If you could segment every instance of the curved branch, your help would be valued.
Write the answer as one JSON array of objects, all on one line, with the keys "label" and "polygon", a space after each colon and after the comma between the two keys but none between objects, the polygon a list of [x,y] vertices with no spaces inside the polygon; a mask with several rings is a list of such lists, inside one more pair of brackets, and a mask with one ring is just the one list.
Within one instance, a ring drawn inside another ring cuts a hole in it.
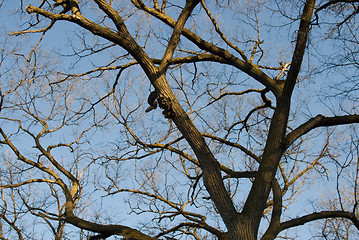
[{"label": "curved branch", "polygon": [[201,0],[202,7],[203,7],[206,13],[210,19],[214,26],[216,31],[220,36],[226,43],[229,46],[239,53],[245,62],[248,62],[248,58],[247,58],[242,50],[241,50],[236,46],[228,40],[221,30],[220,30],[216,20],[214,18],[207,7],[204,2],[204,0]]},{"label": "curved branch", "polygon": [[[239,59],[226,50],[204,40],[194,33],[187,28],[183,28],[182,35],[201,49],[208,52],[212,53],[224,59],[226,63],[239,69],[255,79],[262,84],[267,87],[272,91],[274,95],[279,96],[281,91],[281,89],[272,78],[267,75],[256,65],[249,62],[246,62]],[[148,13],[161,21],[172,28],[176,25],[176,21],[164,13],[148,7],[143,4],[142,0],[136,0],[141,3],[134,4],[136,7]]]},{"label": "curved branch", "polygon": [[315,14],[316,14],[320,11],[327,8],[332,5],[339,3],[352,3],[359,2],[358,0],[332,0],[330,1],[329,1],[318,8],[316,9]]},{"label": "curved branch", "polygon": [[3,144],[7,144],[19,160],[44,172],[56,179],[56,183],[61,187],[65,195],[67,203],[71,205],[73,201],[71,193],[68,187],[60,177],[52,170],[44,166],[40,163],[37,163],[30,160],[23,156],[13,143],[10,140],[1,127],[0,129],[0,133],[4,139],[5,140],[0,142]]},{"label": "curved branch", "polygon": [[126,25],[119,19],[114,14],[110,9],[106,8],[106,5],[103,1],[99,0],[97,2],[104,8],[111,19],[113,18],[115,22],[114,22],[118,28],[118,32],[113,31],[96,23],[91,21],[83,16],[79,12],[75,15],[58,14],[54,14],[40,8],[30,5],[25,9],[29,13],[36,13],[41,15],[52,20],[63,20],[75,23],[97,36],[100,36],[112,42],[117,44],[123,48],[136,59],[152,82],[156,80],[157,73],[157,69],[149,57],[144,51],[136,42],[130,34],[127,29]]},{"label": "curved branch", "polygon": [[310,119],[305,123],[301,125],[286,136],[286,148],[287,148],[297,139],[312,130],[319,127],[326,127],[331,126],[344,125],[356,123],[359,123],[359,115],[354,114],[354,115],[339,116],[331,117],[325,117],[322,115],[318,115],[315,117]]},{"label": "curved branch", "polygon": [[186,223],[181,223],[174,227],[170,229],[169,229],[162,233],[156,236],[158,237],[162,236],[168,233],[177,231],[178,230],[183,227],[187,227],[200,228],[204,229],[209,232],[216,236],[219,240],[229,240],[229,234],[227,233],[222,232],[210,226],[205,223],[198,223],[184,222]]},{"label": "curved branch", "polygon": [[207,106],[210,105],[226,96],[240,96],[248,93],[257,92],[259,93],[263,90],[257,89],[248,89],[246,90],[245,90],[241,92],[226,92],[215,98],[208,103]]},{"label": "curved branch", "polygon": [[202,133],[202,136],[207,137],[225,144],[239,149],[246,154],[258,162],[262,161],[261,160],[260,157],[259,157],[252,152],[248,150],[248,149],[237,143],[234,143],[229,141],[225,139],[223,139],[213,135],[205,133]]},{"label": "curved branch", "polygon": [[359,230],[359,220],[355,215],[355,214],[351,212],[339,211],[324,211],[320,212],[316,212],[294,219],[281,223],[280,227],[280,231],[282,231],[286,229],[303,225],[312,221],[329,218],[345,218],[351,221],[358,230]]},{"label": "curved branch", "polygon": [[10,33],[9,35],[13,35],[17,36],[22,35],[28,33],[44,33],[46,32],[54,26],[55,22],[55,20],[52,20],[50,24],[46,27],[42,29],[30,30],[21,31],[15,32]]},{"label": "curved branch", "polygon": [[[22,233],[22,230],[18,227],[15,225],[15,222],[9,219],[3,214],[1,214],[0,217],[2,219],[13,228],[16,232],[20,240],[24,240]],[[2,235],[0,239],[9,240],[5,238],[2,238]]]},{"label": "curved branch", "polygon": [[10,184],[0,185],[0,190],[6,188],[14,188],[29,184],[37,182],[40,183],[46,182],[49,183],[56,183],[56,181],[48,179],[30,179],[32,180],[28,180],[20,183],[12,184]]},{"label": "curved branch", "polygon": [[106,1],[102,0],[94,0],[95,2],[103,12],[107,14],[113,22],[118,30],[118,31],[122,32],[125,30],[127,31],[123,20],[116,10],[114,10]]},{"label": "curved branch", "polygon": [[79,228],[90,231],[94,232],[99,233],[103,236],[105,235],[108,237],[112,235],[119,235],[124,236],[125,239],[142,240],[157,240],[157,238],[149,236],[135,229],[126,226],[120,225],[104,225],[95,223],[85,220],[81,219],[77,217],[72,214],[67,214],[65,218],[65,221]]},{"label": "curved branch", "polygon": [[165,52],[160,65],[159,70],[162,74],[163,73],[165,72],[168,66],[168,62],[172,57],[178,44],[180,40],[180,36],[185,24],[187,21],[193,10],[197,5],[200,1],[201,0],[189,0],[191,1],[186,1],[186,4],[181,13],[173,28],[172,36],[171,37],[169,41]]}]

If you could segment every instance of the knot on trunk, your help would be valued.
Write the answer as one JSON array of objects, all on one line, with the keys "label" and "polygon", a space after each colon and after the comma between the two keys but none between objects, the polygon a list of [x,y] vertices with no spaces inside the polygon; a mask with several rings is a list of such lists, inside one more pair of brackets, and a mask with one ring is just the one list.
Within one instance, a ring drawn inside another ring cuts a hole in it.
[{"label": "knot on trunk", "polygon": [[160,108],[163,109],[163,112],[162,112],[166,119],[172,119],[174,117],[174,113],[172,108],[171,99],[163,96],[160,96],[157,98],[158,102]]}]

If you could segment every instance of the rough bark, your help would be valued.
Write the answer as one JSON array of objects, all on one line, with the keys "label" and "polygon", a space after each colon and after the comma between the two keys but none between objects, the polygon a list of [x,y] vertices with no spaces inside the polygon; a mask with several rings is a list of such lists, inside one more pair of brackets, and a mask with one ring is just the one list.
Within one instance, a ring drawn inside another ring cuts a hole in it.
[{"label": "rough bark", "polygon": [[[278,167],[279,162],[285,150],[285,137],[290,107],[291,98],[296,80],[300,70],[305,50],[311,20],[315,4],[315,0],[307,0],[304,7],[298,32],[296,46],[293,55],[291,66],[283,88],[283,91],[277,99],[277,106],[273,115],[261,162],[252,187],[243,209],[242,214],[245,222],[249,221],[250,222],[248,231],[254,232],[249,239],[256,239],[259,225],[271,188],[272,182]],[[237,239],[245,239],[241,234],[237,235]],[[238,223],[242,226],[245,226],[245,224]]]}]

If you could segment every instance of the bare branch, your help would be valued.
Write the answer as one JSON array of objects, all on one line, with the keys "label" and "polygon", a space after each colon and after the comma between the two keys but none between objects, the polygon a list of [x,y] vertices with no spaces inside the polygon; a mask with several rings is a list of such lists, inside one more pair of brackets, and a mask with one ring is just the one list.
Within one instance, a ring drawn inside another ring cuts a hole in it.
[{"label": "bare branch", "polygon": [[32,180],[28,180],[20,183],[14,184],[12,184],[0,185],[0,190],[6,188],[14,188],[25,185],[37,182],[41,183],[43,182],[52,183],[56,183],[56,181],[48,179],[30,179]]},{"label": "bare branch", "polygon": [[307,43],[308,35],[310,28],[311,20],[313,13],[315,5],[315,0],[307,0],[303,10],[303,14],[302,14],[297,36],[295,49],[293,55],[290,68],[285,82],[283,92],[284,96],[288,99],[291,95],[296,82],[296,80],[300,71]]},{"label": "bare branch", "polygon": [[260,163],[261,159],[253,153],[241,145],[237,143],[234,143],[224,139],[218,137],[210,134],[204,133],[201,134],[206,137],[207,137],[225,144],[230,146],[235,147],[239,149],[249,156],[255,160],[259,163]]},{"label": "bare branch", "polygon": [[71,214],[67,214],[65,220],[69,223],[79,228],[94,232],[109,235],[107,236],[114,235],[120,235],[125,237],[125,238],[137,240],[155,240],[158,238],[148,236],[144,234],[139,231],[129,227],[121,225],[104,225],[90,222],[79,218]]},{"label": "bare branch", "polygon": [[160,73],[164,73],[166,68],[168,67],[168,63],[169,61],[172,57],[179,42],[181,34],[184,28],[184,26],[189,17],[194,9],[200,1],[201,0],[188,0],[190,1],[186,1],[186,4],[181,13],[173,28],[173,31],[171,37],[169,41],[161,63],[159,67],[159,71]]},{"label": "bare branch", "polygon": [[[240,69],[267,87],[277,96],[279,96],[280,90],[276,84],[274,80],[261,71],[259,67],[254,64],[247,62],[242,61],[231,54],[228,51],[221,48],[202,39],[192,32],[186,28],[183,28],[182,33],[184,36],[198,46],[199,48],[212,53],[224,59],[227,63]],[[173,28],[177,22],[166,14],[157,11],[148,7],[143,4],[139,5],[138,3],[137,7],[143,10],[152,15]]]},{"label": "bare branch", "polygon": [[[248,58],[247,58],[242,50],[241,50],[236,46],[228,40],[221,30],[220,30],[216,20],[215,20],[207,7],[204,2],[204,0],[201,0],[202,7],[204,8],[208,16],[212,22],[214,26],[216,31],[220,36],[226,43],[229,46],[239,53],[245,62],[248,62]],[[251,60],[253,59],[252,57]]]},{"label": "bare branch", "polygon": [[294,219],[281,223],[280,230],[282,231],[286,229],[299,226],[308,223],[312,221],[329,218],[345,218],[351,221],[358,230],[359,230],[359,220],[355,215],[355,214],[351,212],[339,211],[323,211],[321,212],[317,212],[310,214]]},{"label": "bare branch", "polygon": [[312,118],[305,123],[301,125],[286,136],[286,147],[288,147],[297,139],[312,130],[319,127],[324,127],[340,125],[344,125],[356,123],[359,123],[359,115],[336,116],[334,117],[324,117],[323,115],[319,115],[314,118]]}]

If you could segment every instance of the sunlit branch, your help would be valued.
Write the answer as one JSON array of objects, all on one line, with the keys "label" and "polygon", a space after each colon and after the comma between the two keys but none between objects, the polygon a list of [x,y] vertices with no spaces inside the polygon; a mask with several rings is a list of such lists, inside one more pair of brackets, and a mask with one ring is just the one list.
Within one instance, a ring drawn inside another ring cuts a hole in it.
[{"label": "sunlit branch", "polygon": [[73,22],[86,29],[94,34],[102,37],[112,42],[117,44],[126,50],[132,55],[141,66],[145,72],[152,82],[155,80],[157,70],[148,56],[140,46],[136,42],[130,34],[118,13],[113,10],[105,1],[99,0],[97,2],[110,16],[115,23],[118,28],[118,32],[113,31],[107,28],[93,22],[86,18],[82,16],[80,12],[77,12],[76,15],[56,14],[51,13],[45,10],[29,5],[26,9],[28,13],[37,13],[47,18],[54,20],[63,20]]},{"label": "sunlit branch", "polygon": [[26,7],[26,11],[29,13],[37,13],[46,17],[54,21],[59,20],[74,20],[74,17],[70,15],[62,14],[57,14],[51,13],[47,11],[37,7],[30,5]]},{"label": "sunlit branch", "polygon": [[68,188],[61,178],[53,171],[47,168],[41,164],[39,163],[34,162],[24,157],[10,140],[2,129],[1,127],[0,129],[0,133],[3,137],[5,141],[1,143],[3,143],[7,144],[11,149],[17,157],[20,160],[45,172],[56,179],[56,183],[62,188],[65,194],[67,201],[73,202],[72,201],[72,196],[69,189]]},{"label": "sunlit branch", "polygon": [[[320,115],[309,120],[293,130],[292,126],[302,119],[302,101],[306,101],[306,92],[291,99],[302,65],[305,54],[311,55],[314,48],[307,48],[309,37],[323,36],[328,32],[324,27],[318,32],[312,20],[315,0],[307,0],[275,6],[265,3],[261,6],[252,1],[234,2],[217,0],[210,3],[204,0],[169,1],[163,0],[133,0],[129,1],[97,0],[84,2],[84,15],[74,8],[70,14],[53,14],[53,2],[42,0],[40,7],[28,6],[27,11],[32,14],[27,29],[12,34],[39,33],[44,35],[54,22],[60,20],[66,24],[75,23],[75,34],[69,36],[73,54],[66,55],[63,48],[58,57],[79,57],[76,63],[57,64],[57,59],[49,59],[42,68],[40,38],[28,59],[25,48],[14,50],[16,61],[28,61],[27,65],[17,64],[7,68],[8,58],[0,68],[10,72],[2,75],[4,96],[0,90],[0,106],[2,123],[0,145],[10,148],[9,154],[17,156],[17,160],[8,159],[4,151],[4,165],[0,170],[11,178],[0,185],[4,205],[13,204],[13,209],[2,208],[5,215],[20,227],[30,217],[48,225],[57,239],[65,224],[70,223],[77,233],[87,235],[86,231],[94,232],[93,240],[118,235],[123,239],[148,240],[178,236],[196,239],[217,238],[221,240],[238,239],[256,239],[268,228],[262,239],[274,240],[281,231],[316,220],[342,218],[349,219],[359,229],[358,218],[355,214],[358,206],[357,190],[358,168],[352,142],[339,143],[342,135],[328,137],[323,149],[315,147],[325,134],[321,130],[315,135],[306,134],[317,128],[359,123],[359,115],[327,117]],[[300,196],[311,179],[335,169],[320,160],[325,157],[339,165],[343,155],[348,172],[355,174],[348,177],[341,172],[327,180],[336,179],[339,199],[330,200],[329,211],[338,206],[353,212],[325,211],[318,213],[304,209],[306,216],[297,217],[290,211],[283,217],[282,212]],[[112,211],[109,219],[102,208],[92,208],[104,198],[109,199],[115,194],[124,195],[132,213],[138,214],[138,230],[122,225],[100,224],[122,218]],[[345,14],[357,13],[357,1],[334,1],[321,1],[317,10],[330,9],[335,17],[354,24]],[[238,30],[225,35],[215,17],[215,12],[237,14],[231,23]],[[144,113],[144,96],[148,95],[146,87],[153,92],[147,101],[160,106],[166,119],[158,112]],[[281,14],[291,20],[272,31],[278,20],[270,17],[270,11],[274,17]],[[43,187],[47,186],[44,197],[30,192],[30,186]],[[332,101],[339,106],[333,112],[350,112],[343,103]],[[55,5],[75,4],[79,0],[56,0]],[[136,65],[123,81],[119,79],[123,70]],[[322,74],[320,66],[313,66],[312,59],[308,57],[308,67]],[[339,186],[344,186],[349,181],[348,200]],[[72,70],[80,65],[85,67],[92,63],[92,70]],[[259,32],[260,28],[269,40],[264,45]],[[343,24],[342,28],[354,36],[356,31]],[[345,87],[355,81],[355,77],[337,87]],[[344,32],[341,41],[356,44],[356,40],[345,39]],[[315,81],[318,76],[309,71],[308,77]],[[111,81],[107,80],[116,70],[117,77]],[[241,37],[239,45],[229,40]],[[2,129],[13,127],[7,136]],[[207,26],[200,21],[208,16]],[[358,89],[348,88],[347,92],[353,93]],[[201,1],[203,7],[193,11]],[[263,61],[274,67],[259,65]],[[330,146],[329,140],[339,142]],[[148,86],[148,78],[155,88]],[[238,139],[230,141],[229,135]],[[105,192],[106,196],[100,196],[100,191]],[[206,91],[206,85],[214,88]],[[240,169],[256,171],[234,171]],[[351,111],[357,111],[355,104]]]},{"label": "sunlit branch", "polygon": [[304,169],[300,172],[292,179],[287,183],[285,185],[283,189],[283,194],[285,194],[289,187],[294,184],[295,180],[296,181],[305,174],[311,170],[314,166],[318,164],[319,160],[326,156],[328,150],[327,147],[329,146],[325,145],[323,149],[319,156],[312,161],[311,164]]},{"label": "sunlit branch", "polygon": [[48,26],[42,29],[31,30],[21,31],[11,33],[8,35],[16,35],[16,36],[25,34],[30,33],[44,33],[51,29],[51,27],[55,24],[55,20],[53,20]]},{"label": "sunlit branch", "polygon": [[153,0],[154,6],[154,8],[158,11],[160,11],[159,4],[158,5],[158,0]]},{"label": "sunlit branch", "polygon": [[165,11],[166,6],[167,4],[167,0],[163,0],[161,8],[161,12],[164,13]]},{"label": "sunlit branch", "polygon": [[287,72],[287,69],[290,65],[290,63],[287,63],[281,66],[281,70],[279,74],[275,77],[275,80],[279,80],[279,79],[283,74],[286,70]]},{"label": "sunlit branch", "polygon": [[[256,52],[257,53],[256,49],[257,51],[257,48],[262,49],[260,48],[260,44],[264,43],[265,42],[263,41],[258,40],[256,41],[251,53],[251,57],[250,57],[249,61],[252,62],[255,56]],[[257,62],[259,62],[258,60]]]},{"label": "sunlit branch", "polygon": [[45,179],[30,179],[32,180],[28,180],[20,183],[14,184],[10,184],[0,185],[0,191],[1,189],[10,188],[14,188],[29,184],[37,182],[38,183],[46,182],[49,183],[56,183],[56,181],[55,180]]},{"label": "sunlit branch", "polygon": [[72,181],[73,185],[73,186],[70,192],[71,196],[71,201],[73,197],[78,190],[79,184],[79,180],[59,163],[53,156],[50,152],[44,149],[40,142],[40,137],[45,133],[47,128],[47,124],[45,122],[41,121],[41,122],[44,126],[43,130],[34,138],[36,146],[45,157],[62,173],[70,180]]},{"label": "sunlit branch", "polygon": [[107,71],[129,68],[128,67],[138,64],[138,62],[134,61],[120,66],[106,67],[102,67],[96,68],[86,72],[78,74],[62,74],[67,76],[63,79],[57,81],[51,82],[50,81],[50,85],[57,84],[64,82],[71,78],[81,77],[92,74],[93,73],[100,72],[99,76],[100,75],[104,72]]},{"label": "sunlit branch", "polygon": [[[22,230],[18,227],[15,225],[15,221],[8,219],[5,215],[1,213],[0,216],[1,220],[2,219],[13,228],[16,232],[20,240],[24,240],[23,233],[22,235]],[[4,240],[7,240],[5,237]]]}]

